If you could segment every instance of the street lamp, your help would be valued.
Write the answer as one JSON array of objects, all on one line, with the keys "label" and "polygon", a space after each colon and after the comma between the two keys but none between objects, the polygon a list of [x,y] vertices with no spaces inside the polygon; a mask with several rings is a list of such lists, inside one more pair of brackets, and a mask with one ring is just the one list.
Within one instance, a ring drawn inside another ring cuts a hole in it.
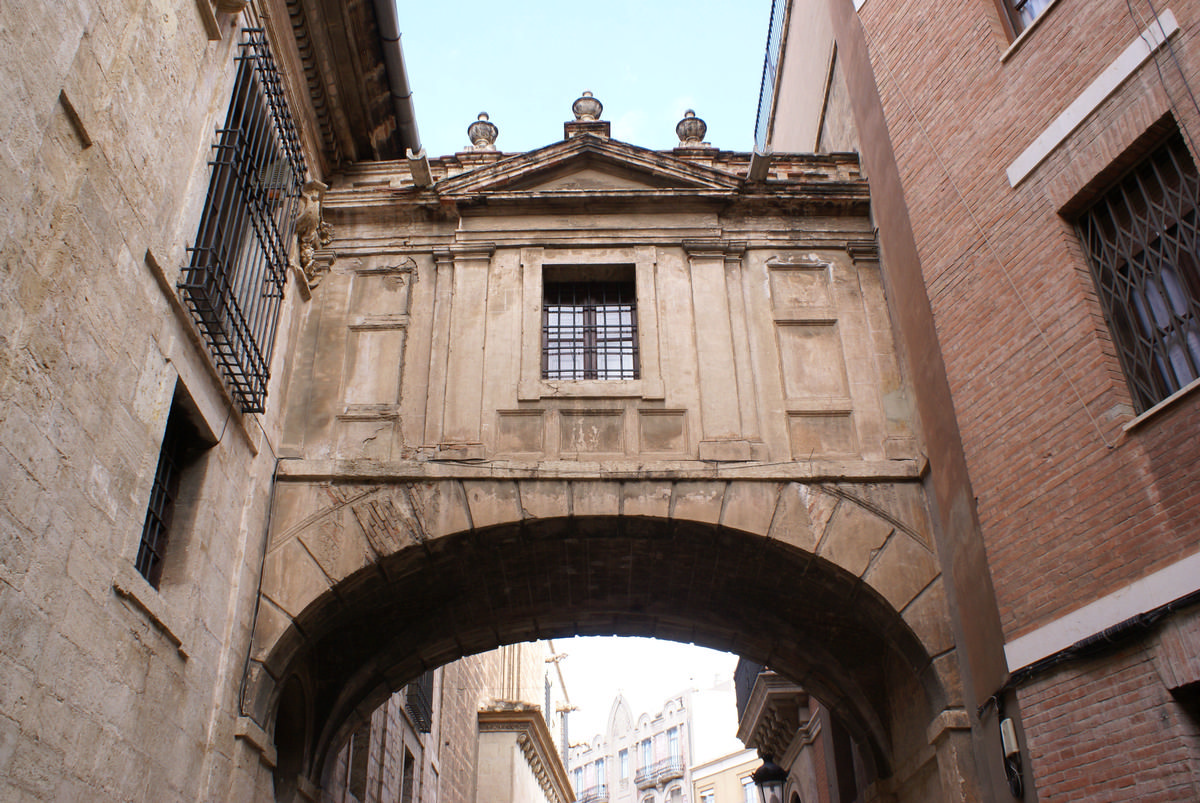
[{"label": "street lamp", "polygon": [[773,761],[771,756],[763,755],[763,764],[750,776],[757,786],[761,803],[782,803],[785,783],[788,776],[787,772]]}]

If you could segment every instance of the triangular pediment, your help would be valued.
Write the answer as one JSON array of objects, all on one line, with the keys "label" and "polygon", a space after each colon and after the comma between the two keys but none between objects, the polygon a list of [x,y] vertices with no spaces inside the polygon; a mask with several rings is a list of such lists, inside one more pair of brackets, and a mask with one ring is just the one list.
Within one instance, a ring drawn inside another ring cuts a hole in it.
[{"label": "triangular pediment", "polygon": [[736,190],[741,184],[739,177],[666,154],[599,137],[581,136],[534,151],[513,156],[440,181],[434,189],[444,197],[467,196],[476,197],[485,193],[506,196],[573,197],[583,194],[602,196],[668,192],[697,193],[726,193]]}]

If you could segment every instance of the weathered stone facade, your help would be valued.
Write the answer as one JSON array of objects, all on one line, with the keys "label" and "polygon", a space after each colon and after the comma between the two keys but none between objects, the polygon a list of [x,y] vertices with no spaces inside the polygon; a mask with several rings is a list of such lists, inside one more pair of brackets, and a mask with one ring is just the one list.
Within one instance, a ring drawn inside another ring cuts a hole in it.
[{"label": "weathered stone facade", "polygon": [[[957,671],[921,482],[924,465],[895,351],[857,161],[849,156],[780,156],[768,183],[747,182],[748,155],[691,147],[660,154],[608,139],[601,120],[568,125],[565,140],[524,155],[474,151],[432,162],[433,189],[415,188],[404,163],[378,163],[350,168],[332,182],[323,207],[338,233],[337,260],[299,316],[272,530],[267,552],[250,690],[256,717],[269,719],[277,682],[297,672],[323,690],[312,740],[315,772],[325,751],[345,737],[349,712],[377,702],[420,670],[516,640],[572,633],[637,634],[694,641],[767,660],[833,702],[870,753],[873,773],[904,798],[927,796],[938,771],[935,750],[959,698]],[[639,360],[636,378],[544,379],[546,286],[564,275],[577,282],[625,276],[636,291]]]}]

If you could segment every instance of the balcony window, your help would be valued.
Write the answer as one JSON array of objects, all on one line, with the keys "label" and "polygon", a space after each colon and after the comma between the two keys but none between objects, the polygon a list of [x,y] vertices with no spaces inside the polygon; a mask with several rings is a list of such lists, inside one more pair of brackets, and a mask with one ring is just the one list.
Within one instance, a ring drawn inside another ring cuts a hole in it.
[{"label": "balcony window", "polygon": [[1176,133],[1103,195],[1076,223],[1100,299],[1137,412],[1143,412],[1197,379],[1200,374],[1200,224],[1197,220],[1197,208],[1200,204],[1200,178],[1182,136]]},{"label": "balcony window", "polygon": [[223,127],[218,130],[211,160],[212,172],[198,232],[180,283],[180,291],[230,391],[244,412],[263,412],[276,327],[286,280],[286,267],[306,169],[298,137],[263,30],[247,29],[238,55],[234,90]]}]

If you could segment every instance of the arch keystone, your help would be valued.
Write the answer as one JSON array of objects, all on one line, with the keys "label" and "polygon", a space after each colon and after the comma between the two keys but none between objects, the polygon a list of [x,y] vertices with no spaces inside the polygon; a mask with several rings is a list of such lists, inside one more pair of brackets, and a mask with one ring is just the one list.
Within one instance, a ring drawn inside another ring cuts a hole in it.
[{"label": "arch keystone", "polygon": [[572,496],[572,511],[574,516],[614,516],[620,512],[621,496],[620,483],[611,481],[576,481],[571,484]]},{"label": "arch keystone", "polygon": [[567,481],[555,480],[527,480],[520,482],[518,487],[521,508],[525,517],[532,518],[549,518],[566,517],[570,514],[569,487]]},{"label": "arch keystone", "polygon": [[623,483],[622,487],[623,499],[623,511],[626,516],[665,518],[669,516],[672,487],[669,483],[636,481]]},{"label": "arch keystone", "polygon": [[702,522],[714,525],[720,523],[725,489],[725,481],[700,481],[698,482],[679,482],[675,484],[671,518]]}]

